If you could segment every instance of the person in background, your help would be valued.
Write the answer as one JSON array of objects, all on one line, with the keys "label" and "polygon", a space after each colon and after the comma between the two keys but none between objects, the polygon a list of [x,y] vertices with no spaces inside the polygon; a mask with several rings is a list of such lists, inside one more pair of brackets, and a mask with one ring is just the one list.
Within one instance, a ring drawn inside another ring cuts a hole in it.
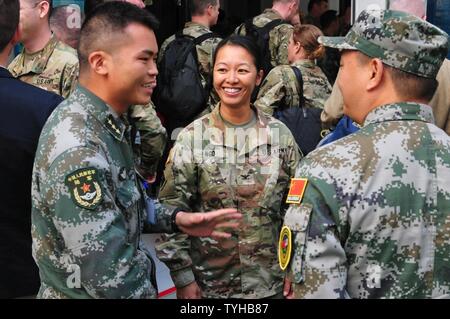
[{"label": "person in background", "polygon": [[[318,41],[318,37],[324,34],[316,27],[312,25],[301,25],[294,28],[293,34],[290,39],[288,49],[288,58],[290,65],[283,65],[275,67],[266,77],[260,87],[255,106],[261,111],[270,116],[280,109],[301,106],[302,92],[303,90],[304,107],[317,107],[322,109],[324,104],[331,92],[331,87],[326,77],[319,67],[315,65],[315,60],[324,57],[325,49]],[[298,68],[302,74],[303,82],[303,88],[301,88],[292,67]]]},{"label": "person in background", "polygon": [[79,7],[70,5],[64,5],[53,8],[50,18],[50,28],[57,38],[64,43],[75,49],[77,48],[80,30],[81,28],[82,16]]},{"label": "person in background", "polygon": [[74,89],[77,83],[79,68],[78,60],[76,51],[68,45],[57,39],[50,29],[49,18],[51,14],[52,0],[20,0],[20,42],[22,42],[24,47],[23,51],[9,64],[8,68],[12,75],[20,80],[67,98]]},{"label": "person in background", "polygon": [[304,24],[310,24],[314,25],[319,28],[321,27],[320,20],[321,15],[329,9],[329,5],[328,0],[310,0],[308,4],[308,16],[307,14],[302,22]]},{"label": "person in background", "polygon": [[[334,85],[339,70],[340,54],[338,50],[331,48],[326,48],[325,56],[321,59],[319,59],[317,64],[322,70],[326,76],[331,85]],[[322,15],[320,19],[321,23],[321,28],[325,36],[338,36],[340,28],[339,18],[335,10],[328,10]]]}]

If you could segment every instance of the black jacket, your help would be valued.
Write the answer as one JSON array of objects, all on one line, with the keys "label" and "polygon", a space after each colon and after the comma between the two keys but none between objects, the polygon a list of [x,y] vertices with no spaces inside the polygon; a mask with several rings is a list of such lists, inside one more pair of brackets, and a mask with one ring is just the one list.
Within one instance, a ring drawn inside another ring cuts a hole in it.
[{"label": "black jacket", "polygon": [[0,67],[0,298],[11,298],[36,294],[39,288],[39,279],[38,270],[32,257],[31,248],[31,180],[33,163],[40,132],[47,119],[54,109],[64,99],[57,95],[32,86],[16,79],[4,68]]}]

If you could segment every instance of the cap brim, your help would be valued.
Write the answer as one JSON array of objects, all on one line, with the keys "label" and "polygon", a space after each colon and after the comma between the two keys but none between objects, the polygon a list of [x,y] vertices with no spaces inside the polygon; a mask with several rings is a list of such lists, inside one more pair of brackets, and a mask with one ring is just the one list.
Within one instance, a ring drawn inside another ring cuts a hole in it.
[{"label": "cap brim", "polygon": [[318,42],[324,45],[324,46],[338,49],[343,50],[357,50],[357,48],[347,43],[345,37],[330,37],[322,36],[318,38]]}]

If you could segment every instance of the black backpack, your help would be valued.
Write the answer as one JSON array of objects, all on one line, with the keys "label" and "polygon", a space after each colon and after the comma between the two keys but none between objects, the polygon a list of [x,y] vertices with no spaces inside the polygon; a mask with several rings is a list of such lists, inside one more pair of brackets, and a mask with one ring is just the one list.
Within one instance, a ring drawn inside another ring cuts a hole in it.
[{"label": "black backpack", "polygon": [[158,67],[159,73],[157,80],[158,85],[155,91],[155,96],[154,101],[156,106],[156,110],[161,113],[168,119],[169,123],[170,131],[178,127],[184,127],[194,120],[194,118],[206,108],[211,87],[209,82],[206,88],[203,87],[198,66],[198,60],[196,46],[200,44],[204,41],[215,36],[213,33],[208,33],[196,38],[186,35],[180,32],[175,35],[175,39],[167,46],[163,57]]},{"label": "black backpack", "polygon": [[274,20],[268,23],[262,27],[258,27],[253,24],[253,19],[247,19],[244,24],[246,32],[246,36],[248,36],[254,40],[260,49],[262,61],[262,67],[264,71],[264,77],[268,76],[267,75],[273,67],[271,63],[271,55],[269,47],[270,31],[277,26],[283,24],[287,22],[281,19]]},{"label": "black backpack", "polygon": [[296,77],[299,84],[300,90],[299,94],[300,98],[300,103],[299,107],[290,107],[280,106],[273,116],[282,122],[289,128],[304,156],[316,148],[317,145],[323,137],[323,132],[320,118],[322,109],[314,107],[310,108],[304,108],[303,83],[303,78],[300,70],[296,67],[292,66],[292,69]]}]

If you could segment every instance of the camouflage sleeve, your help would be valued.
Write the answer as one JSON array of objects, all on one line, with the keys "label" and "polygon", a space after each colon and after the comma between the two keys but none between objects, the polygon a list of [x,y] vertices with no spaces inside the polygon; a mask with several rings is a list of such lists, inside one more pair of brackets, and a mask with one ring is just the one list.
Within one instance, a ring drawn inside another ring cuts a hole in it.
[{"label": "camouflage sleeve", "polygon": [[147,105],[138,105],[132,106],[130,115],[135,121],[136,128],[139,132],[140,140],[140,149],[139,151],[140,163],[137,169],[144,178],[148,178],[155,175],[166,145],[167,139],[167,133],[156,113],[155,108],[151,102]]},{"label": "camouflage sleeve", "polygon": [[61,81],[62,81],[61,90],[61,96],[62,96],[66,99],[75,89],[78,81],[79,71],[79,65],[77,62],[76,64],[68,65],[64,68],[63,75]]},{"label": "camouflage sleeve", "polygon": [[349,298],[346,289],[347,272],[346,263],[346,256],[339,233],[337,217],[333,212],[337,211],[338,205],[333,185],[324,179],[308,176],[308,168],[306,162],[303,162],[296,174],[297,178],[308,178],[305,194],[301,204],[292,204],[285,215],[285,225],[291,229],[293,238],[293,251],[287,275],[293,282],[295,298],[316,298],[320,299],[335,298]]},{"label": "camouflage sleeve", "polygon": [[325,128],[329,128],[334,125],[336,125],[339,120],[343,115],[343,108],[344,104],[342,94],[336,81],[333,87],[331,95],[325,103],[324,108],[321,114],[321,120]]},{"label": "camouflage sleeve", "polygon": [[[164,183],[161,191],[164,196],[160,198],[163,203],[176,206],[188,211],[192,211],[195,206],[193,203],[197,201],[196,168],[194,164],[190,142],[189,134],[182,134],[187,131],[180,132],[180,134],[167,163],[165,173],[166,180]],[[192,260],[190,256],[190,250],[191,244],[189,236],[182,234],[175,234],[171,235],[165,235],[160,243],[156,247],[157,257],[166,264],[170,268],[172,278],[176,287],[183,287],[194,281],[195,279],[192,269]]]},{"label": "camouflage sleeve", "polygon": [[287,84],[284,80],[282,67],[276,67],[271,70],[267,76],[263,81],[260,87],[257,98],[254,105],[266,115],[273,116],[274,110],[281,106],[281,104],[284,104],[284,100],[287,92],[286,88]]},{"label": "camouflage sleeve", "polygon": [[277,32],[275,37],[270,37],[273,38],[274,42],[272,46],[270,46],[271,51],[271,56],[276,60],[272,61],[272,65],[289,65],[288,56],[288,47],[290,38],[293,32],[293,26],[288,24],[283,24],[278,28],[274,28],[273,32]]},{"label": "camouflage sleeve", "polygon": [[[129,233],[125,227],[126,223],[123,211],[117,207],[113,190],[110,185],[111,173],[110,163],[95,150],[84,147],[75,147],[60,155],[53,163],[46,179],[40,181],[39,187],[43,197],[49,208],[48,213],[52,220],[70,263],[79,266],[81,270],[81,284],[90,295],[95,298],[126,298],[144,296],[151,288],[150,275],[151,264],[149,260],[142,252],[138,252],[135,246],[129,243]],[[136,186],[130,186],[116,191],[136,194]],[[53,255],[50,249],[46,262],[53,263],[52,258],[60,258]],[[136,206],[140,196],[126,196],[133,197],[132,201]],[[82,190],[90,190],[85,195],[81,195],[83,191],[77,188],[82,186]]]}]

